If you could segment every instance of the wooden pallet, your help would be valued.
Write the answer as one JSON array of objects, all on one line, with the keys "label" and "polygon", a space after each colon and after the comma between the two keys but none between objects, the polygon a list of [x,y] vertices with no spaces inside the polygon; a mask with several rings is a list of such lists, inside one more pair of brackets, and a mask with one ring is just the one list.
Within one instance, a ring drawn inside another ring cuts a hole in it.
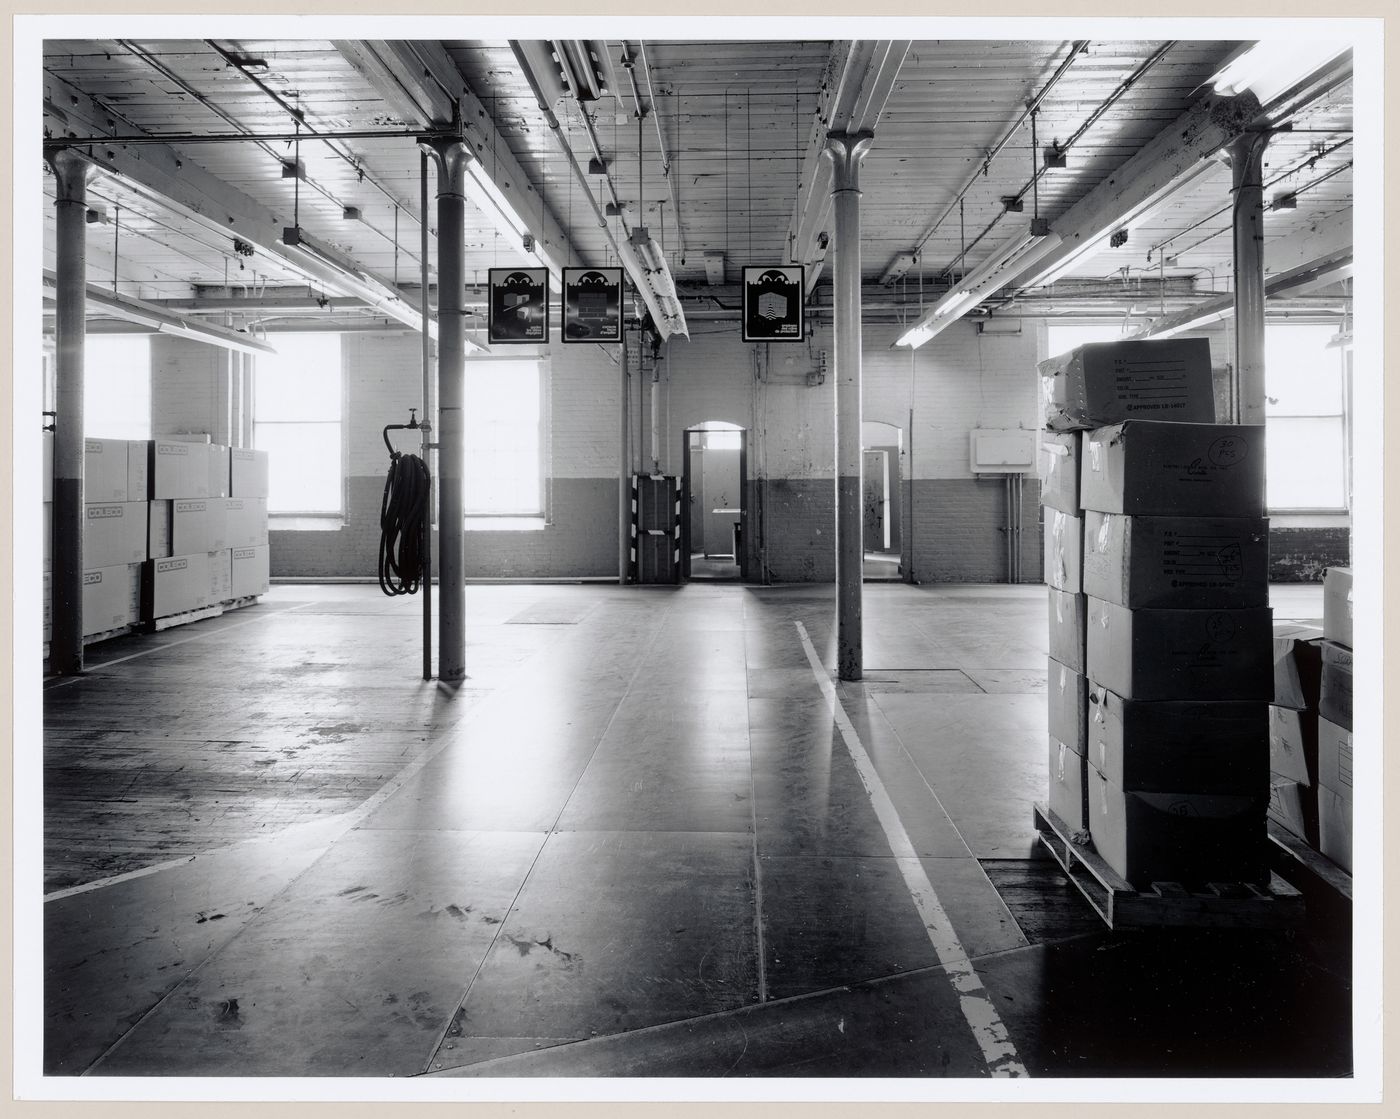
[{"label": "wooden pallet", "polygon": [[157,632],[193,622],[221,616],[224,608],[222,603],[198,609],[155,619],[146,623],[149,628],[149,632]]},{"label": "wooden pallet", "polygon": [[245,596],[231,600],[222,603],[222,610],[226,612],[254,605],[260,602],[262,596]]},{"label": "wooden pallet", "polygon": [[1041,803],[1034,804],[1034,822],[1040,840],[1074,885],[1111,929],[1157,927],[1234,927],[1260,929],[1291,929],[1299,927],[1305,918],[1302,894],[1274,873],[1266,889],[1249,883],[1210,883],[1205,890],[1191,890],[1176,882],[1155,882],[1149,890],[1138,891],[1108,866],[1099,856],[1083,833],[1074,834],[1065,822]]}]

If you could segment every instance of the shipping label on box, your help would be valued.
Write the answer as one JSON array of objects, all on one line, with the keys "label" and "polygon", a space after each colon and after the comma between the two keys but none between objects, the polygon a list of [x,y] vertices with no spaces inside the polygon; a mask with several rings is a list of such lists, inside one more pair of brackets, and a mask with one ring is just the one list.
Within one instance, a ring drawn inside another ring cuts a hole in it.
[{"label": "shipping label on box", "polygon": [[149,560],[144,566],[146,570],[143,600],[143,618],[159,619],[193,611],[209,605],[211,579],[208,554],[200,553]]},{"label": "shipping label on box", "polygon": [[204,499],[176,499],[171,504],[171,552],[176,555],[218,551],[227,546],[225,499],[208,498]]},{"label": "shipping label on box", "polygon": [[1083,755],[1071,749],[1051,736],[1049,743],[1048,808],[1073,832],[1084,832],[1088,830],[1087,809],[1087,763]]},{"label": "shipping label on box", "polygon": [[85,439],[83,492],[85,503],[111,503],[128,501],[128,441],[115,439]]},{"label": "shipping label on box", "polygon": [[84,569],[91,570],[140,562],[146,557],[147,537],[147,502],[112,502],[86,505],[82,548]]},{"label": "shipping label on box", "polygon": [[1208,340],[1202,339],[1167,339],[1090,343],[1040,363],[1045,409],[1045,426],[1052,430],[1087,429],[1134,418],[1210,424],[1216,417]]},{"label": "shipping label on box", "polygon": [[1318,722],[1318,783],[1340,796],[1350,799],[1353,795],[1353,763],[1352,732],[1322,717]]},{"label": "shipping label on box", "polygon": [[1352,568],[1337,567],[1328,569],[1324,577],[1323,588],[1323,607],[1324,635],[1327,639],[1349,647],[1353,646]]},{"label": "shipping label on box", "polygon": [[230,494],[230,449],[225,445],[211,444],[206,447],[207,467],[209,472],[208,495],[212,498],[227,498]]},{"label": "shipping label on box", "polygon": [[82,575],[83,587],[83,628],[85,637],[125,627],[137,622],[140,618],[141,564],[117,565],[83,571]]},{"label": "shipping label on box", "polygon": [[1270,705],[1269,740],[1271,772],[1306,786],[1314,786],[1318,780],[1319,754],[1319,719],[1316,711],[1300,711],[1292,708]]},{"label": "shipping label on box", "polygon": [[1044,512],[1044,580],[1048,586],[1067,593],[1077,594],[1082,592],[1081,572],[1083,541],[1083,522],[1078,516],[1047,507]]},{"label": "shipping label on box", "polygon": [[231,550],[226,548],[209,553],[208,559],[210,575],[209,603],[214,604],[228,602],[234,597],[232,587]]},{"label": "shipping label on box", "polygon": [[1087,597],[1081,594],[1070,594],[1049,588],[1049,654],[1053,659],[1077,672],[1084,673],[1086,669]]},{"label": "shipping label on box", "polygon": [[127,467],[127,501],[145,501],[149,499],[150,491],[150,440],[135,440],[128,443]]},{"label": "shipping label on box", "polygon": [[1268,522],[1261,518],[1206,518],[1131,516],[1090,511],[1084,514],[1083,583],[1085,594],[1128,607],[1201,609],[1264,606],[1268,604]]},{"label": "shipping label on box", "polygon": [[1321,647],[1322,631],[1316,627],[1293,622],[1275,622],[1273,630],[1274,677],[1274,705],[1301,710],[1315,710],[1319,702],[1321,672]]},{"label": "shipping label on box", "polygon": [[1267,704],[1273,695],[1271,612],[1267,606],[1242,610],[1131,610],[1090,596],[1087,629],[1087,675],[1094,682],[1129,700],[1259,700]]},{"label": "shipping label on box", "polygon": [[1103,512],[1161,516],[1225,517],[1262,517],[1264,513],[1264,426],[1136,422],[1130,421],[1093,431],[1085,436],[1081,464],[1080,500],[1083,507]]},{"label": "shipping label on box", "polygon": [[1087,707],[1087,681],[1084,676],[1052,658],[1048,664],[1047,686],[1048,700],[1048,733],[1080,754],[1085,754],[1087,747],[1086,711]]},{"label": "shipping label on box", "polygon": [[1318,709],[1322,717],[1348,730],[1352,730],[1353,716],[1353,652],[1349,647],[1325,639],[1321,644],[1321,673]]},{"label": "shipping label on box", "polygon": [[1350,872],[1353,866],[1353,832],[1352,799],[1324,786],[1318,789],[1319,850],[1339,866]]},{"label": "shipping label on box", "polygon": [[266,499],[229,497],[223,500],[226,520],[226,540],[229,547],[250,547],[268,543]]},{"label": "shipping label on box", "polygon": [[1251,796],[1126,791],[1091,767],[1088,775],[1090,830],[1097,854],[1116,872],[1138,890],[1148,889],[1153,882],[1177,882],[1192,886],[1212,882],[1267,882],[1269,874],[1266,817],[1268,793]]},{"label": "shipping label on box", "polygon": [[233,548],[231,552],[232,580],[232,598],[237,599],[265,594],[269,588],[269,564],[270,550],[268,544],[253,547]]},{"label": "shipping label on box", "polygon": [[1088,693],[1088,759],[1106,778],[1127,791],[1170,792],[1186,789],[1205,794],[1261,795],[1268,789],[1269,765],[1267,705],[1261,702],[1219,701],[1128,701],[1099,685],[1091,683]]},{"label": "shipping label on box", "polygon": [[1060,433],[1048,432],[1041,433],[1041,501],[1044,506],[1077,515],[1080,509],[1079,496],[1080,451],[1082,433],[1078,431]]},{"label": "shipping label on box", "polygon": [[152,499],[207,498],[209,483],[209,462],[207,448],[204,444],[158,439],[151,442],[150,467],[150,495]]},{"label": "shipping label on box", "polygon": [[268,494],[269,464],[267,452],[244,448],[231,448],[230,453],[230,480],[229,497],[267,498]]},{"label": "shipping label on box", "polygon": [[1318,813],[1318,795],[1316,789],[1304,786],[1282,777],[1275,777],[1271,782],[1268,816],[1296,836],[1304,840],[1313,847],[1317,847],[1319,842]]}]

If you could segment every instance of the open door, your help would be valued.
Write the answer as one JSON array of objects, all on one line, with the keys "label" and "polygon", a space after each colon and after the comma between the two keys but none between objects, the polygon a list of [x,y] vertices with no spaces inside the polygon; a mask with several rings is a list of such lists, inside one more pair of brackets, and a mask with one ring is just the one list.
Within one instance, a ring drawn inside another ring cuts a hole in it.
[{"label": "open door", "polygon": [[747,432],[735,425],[713,420],[686,431],[683,444],[683,572],[690,580],[741,581],[748,577],[747,549],[749,511],[745,497],[747,490]]}]

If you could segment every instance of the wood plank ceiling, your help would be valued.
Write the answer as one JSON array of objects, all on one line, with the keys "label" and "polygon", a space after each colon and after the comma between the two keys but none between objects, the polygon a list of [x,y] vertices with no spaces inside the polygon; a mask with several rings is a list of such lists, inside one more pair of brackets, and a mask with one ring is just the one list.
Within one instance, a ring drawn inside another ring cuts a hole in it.
[{"label": "wood plank ceiling", "polygon": [[[876,283],[900,254],[918,253],[900,291],[931,295],[1038,215],[1053,222],[1188,107],[1239,44],[1227,41],[932,41],[912,42],[861,171],[863,277]],[[589,104],[567,99],[555,106],[564,137],[584,167],[593,154],[582,115],[587,112],[610,178],[591,173],[588,184],[600,208],[616,194],[624,208],[609,224],[615,238],[643,224],[661,244],[684,296],[705,287],[707,254],[723,254],[725,281],[736,282],[742,264],[787,262],[787,239],[806,146],[838,44],[827,41],[608,41],[615,81],[611,94]],[[49,40],[44,48],[45,123],[61,133],[62,106],[84,93],[106,109],[109,135],[168,135],[399,132],[406,122],[330,40]],[[171,144],[178,153],[269,209],[283,225],[298,224],[390,285],[416,285],[419,273],[419,151],[411,136]],[[240,284],[305,293],[305,282],[266,253],[240,254],[228,238],[151,201],[115,176],[101,175],[90,186],[90,205],[107,219],[91,228],[90,280],[145,298],[183,298]],[[528,178],[535,198],[568,231],[570,264],[615,264],[613,252],[542,113],[508,41],[451,41],[441,44]],[[1229,287],[1229,169],[1223,163],[1129,230],[1125,245],[1088,254],[1070,275],[1118,284],[1173,276],[1207,291]],[[1266,253],[1351,208],[1351,90],[1348,82],[1306,109],[1267,149],[1266,198],[1296,191],[1296,207],[1269,210]],[[481,215],[468,214],[467,278],[481,284],[489,267],[521,263],[520,249]],[[1033,178],[1040,148],[1067,144],[1066,165]],[[1037,108],[1034,145],[1025,106],[1069,63]],[[46,267],[54,267],[53,206],[44,205]],[[283,163],[300,156],[305,180],[283,177]],[[1023,212],[1008,213],[1002,199],[1019,196]],[[46,173],[46,204],[55,189]]]}]

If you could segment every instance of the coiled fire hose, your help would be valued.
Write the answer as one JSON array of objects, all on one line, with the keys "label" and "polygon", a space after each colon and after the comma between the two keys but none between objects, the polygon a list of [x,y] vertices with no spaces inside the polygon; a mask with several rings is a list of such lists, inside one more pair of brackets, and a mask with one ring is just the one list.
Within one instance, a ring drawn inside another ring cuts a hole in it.
[{"label": "coiled fire hose", "polygon": [[416,455],[393,451],[383,494],[380,519],[381,529],[378,562],[379,584],[384,593],[391,596],[416,593],[423,576],[424,562],[424,529],[429,507],[431,476],[425,463]]}]

